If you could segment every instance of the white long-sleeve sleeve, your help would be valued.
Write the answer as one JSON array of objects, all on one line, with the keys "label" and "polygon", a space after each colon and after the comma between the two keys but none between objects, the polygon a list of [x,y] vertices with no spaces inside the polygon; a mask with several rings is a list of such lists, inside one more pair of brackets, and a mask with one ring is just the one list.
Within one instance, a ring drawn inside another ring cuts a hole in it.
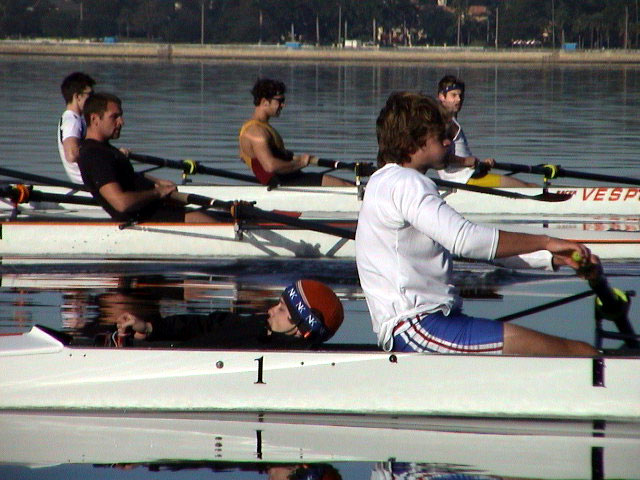
[{"label": "white long-sleeve sleeve", "polygon": [[429,178],[414,170],[390,164],[375,173],[370,179],[360,213],[356,235],[356,260],[361,283],[372,318],[373,328],[382,347],[389,347],[394,325],[400,320],[416,314],[434,312],[440,310],[447,314],[462,303],[451,282],[452,254],[482,260],[491,260],[495,257],[499,232],[494,228],[474,224],[460,215],[441,198],[435,185]]}]

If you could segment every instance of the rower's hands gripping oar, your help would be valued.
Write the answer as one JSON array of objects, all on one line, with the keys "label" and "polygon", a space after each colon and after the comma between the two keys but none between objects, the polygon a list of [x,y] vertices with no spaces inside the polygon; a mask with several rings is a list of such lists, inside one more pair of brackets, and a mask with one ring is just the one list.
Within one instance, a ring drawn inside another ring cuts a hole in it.
[{"label": "rower's hands gripping oar", "polygon": [[597,321],[604,319],[614,322],[619,331],[624,337],[624,342],[627,347],[636,349],[640,348],[640,343],[628,317],[631,302],[629,296],[624,291],[610,287],[607,279],[603,271],[599,258],[593,254],[591,257],[585,257],[574,251],[573,259],[579,266],[577,270],[578,275],[588,280],[589,284],[596,296],[595,312]]},{"label": "rower's hands gripping oar", "polygon": [[117,340],[116,345],[119,347],[123,346],[126,342],[127,337],[132,336],[134,340],[146,340],[152,331],[152,324],[129,312],[121,313],[116,320],[117,330]]},{"label": "rower's hands gripping oar", "polygon": [[171,194],[170,198],[186,204],[198,205],[207,208],[211,208],[228,212],[232,217],[240,219],[252,219],[275,222],[294,227],[328,234],[351,240],[355,240],[355,232],[351,230],[334,226],[321,222],[306,220],[271,211],[266,211],[256,207],[252,203],[239,201],[235,202],[219,200],[204,196],[195,194],[182,193],[176,191]]}]

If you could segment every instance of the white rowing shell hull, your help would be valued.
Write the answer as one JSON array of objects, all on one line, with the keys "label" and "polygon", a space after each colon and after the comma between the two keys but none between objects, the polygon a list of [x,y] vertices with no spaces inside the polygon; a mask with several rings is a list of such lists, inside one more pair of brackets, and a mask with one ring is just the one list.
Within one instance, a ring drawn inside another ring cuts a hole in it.
[{"label": "white rowing shell hull", "polygon": [[[80,259],[89,258],[102,259],[119,258],[126,259],[164,258],[169,259],[229,257],[269,257],[342,258],[353,259],[355,255],[355,242],[331,235],[307,230],[283,228],[271,228],[273,224],[244,230],[238,236],[234,225],[222,223],[208,224],[141,224],[120,230],[118,223],[102,222],[9,221],[0,223],[0,256],[6,258],[40,258],[53,256]],[[546,228],[529,223],[495,223],[496,227],[507,230],[552,235],[585,243],[603,259],[640,259],[640,231],[585,229],[582,223],[552,223]],[[353,228],[354,224],[346,223]]]},{"label": "white rowing shell hull", "polygon": [[[120,231],[114,224],[103,223],[108,217],[100,208],[46,203],[35,203],[20,206],[25,222],[4,222],[0,227],[0,257],[39,257],[52,255],[79,258],[168,258],[238,256],[333,258],[354,258],[354,243],[328,235],[300,230],[254,230],[246,232],[239,241],[232,226],[223,224],[203,225],[146,224]],[[547,234],[584,242],[603,259],[632,259],[640,257],[640,187],[557,187],[549,191],[574,194],[569,201],[555,203],[508,199],[465,191],[445,192],[446,201],[473,221],[484,223],[494,223],[497,227],[517,231]],[[303,211],[302,219],[355,219],[360,206],[356,188],[306,187],[285,187],[270,191],[264,187],[248,186],[189,186],[188,191],[223,200],[255,200],[259,208]],[[64,223],[56,223],[55,215],[50,222],[33,221],[36,214],[53,214],[64,219]],[[57,187],[41,187],[42,191],[68,195],[71,191]],[[531,195],[540,194],[541,188],[512,190]],[[10,205],[4,202],[5,215],[9,214]],[[92,223],[83,222],[88,217],[99,221]],[[88,196],[85,191],[76,194]]]},{"label": "white rowing shell hull", "polygon": [[[0,463],[37,467],[61,464],[134,464],[156,462],[163,463],[197,461],[268,463],[355,462],[377,462],[386,461],[427,463],[460,472],[478,471],[484,474],[515,478],[584,479],[598,478],[593,469],[606,471],[606,478],[638,479],[640,470],[640,423],[607,423],[596,429],[590,422],[549,422],[481,419],[403,418],[361,416],[271,415],[171,414],[93,414],[0,412]],[[52,446],[51,439],[65,439]]]},{"label": "white rowing shell hull", "polygon": [[105,222],[5,222],[0,225],[0,256],[7,257],[17,256],[30,257],[55,256],[109,258],[166,258],[170,259],[196,257],[204,258],[227,257],[258,257],[351,258],[355,257],[354,242],[331,235],[306,230],[265,228],[244,230],[239,239],[233,224],[157,224],[148,223],[120,229],[117,223]]},{"label": "white rowing shell hull", "polygon": [[[569,200],[558,202],[548,202],[518,199],[512,199],[462,190],[441,190],[444,198],[454,208],[463,214],[509,214],[524,215],[528,214],[573,215],[605,215],[640,216],[640,187],[595,187],[552,187],[547,190],[551,193],[567,193],[573,196]],[[361,204],[356,187],[280,187],[274,190],[258,186],[214,186],[191,185],[179,187],[180,191],[202,195],[226,201],[242,200],[255,201],[257,207],[267,210],[293,210],[306,212],[349,213],[358,213]],[[21,205],[24,210],[56,207],[71,210],[88,208],[62,204],[36,203]],[[35,186],[35,189],[43,192],[91,196],[85,192],[76,192],[60,187]],[[513,189],[505,188],[504,190],[531,196],[542,193],[542,188],[527,188]],[[0,200],[0,208],[7,210],[12,206],[4,200]]]},{"label": "white rowing shell hull", "polygon": [[381,352],[285,352],[68,348],[35,327],[29,334],[0,337],[0,409],[104,409],[355,414],[426,415],[579,419],[640,419],[640,358],[575,358],[392,354]]}]

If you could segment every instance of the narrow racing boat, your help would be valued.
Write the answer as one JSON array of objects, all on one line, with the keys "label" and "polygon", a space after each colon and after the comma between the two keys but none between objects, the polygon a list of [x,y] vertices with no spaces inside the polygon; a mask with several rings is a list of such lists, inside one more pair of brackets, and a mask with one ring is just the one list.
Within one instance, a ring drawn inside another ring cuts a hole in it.
[{"label": "narrow racing boat", "polygon": [[[270,191],[263,187],[215,186],[190,187],[194,193],[187,196],[206,208],[210,201],[229,209],[237,198],[255,201],[257,206],[243,204],[254,211],[249,215],[223,216],[220,221],[203,224],[135,223],[123,225],[111,221],[99,207],[92,205],[88,194],[58,187],[50,187],[37,192],[32,201],[16,206],[6,201],[0,215],[0,255],[4,258],[41,258],[55,256],[78,259],[95,258],[199,258],[257,256],[267,257],[354,258],[353,238],[360,202],[357,188],[286,187]],[[603,259],[627,259],[640,257],[640,189],[635,187],[559,189],[540,194],[540,189],[523,189],[507,192],[520,197],[507,199],[464,190],[451,190],[442,192],[449,203],[473,221],[492,224],[505,230],[552,235],[585,243]],[[544,201],[545,195],[555,195],[554,201]],[[294,208],[295,212],[279,212]]]},{"label": "narrow racing boat", "polygon": [[[305,226],[292,226],[271,221],[243,220],[221,220],[216,222],[195,224],[157,223],[139,223],[124,225],[102,218],[102,211],[95,210],[85,217],[53,216],[27,217],[0,221],[0,256],[6,261],[13,259],[43,259],[55,257],[79,260],[84,259],[174,259],[228,257],[273,257],[332,258],[354,259],[355,247],[351,239],[355,233],[356,221],[343,219],[321,220],[296,215],[290,219],[301,220]],[[588,222],[536,219],[491,218],[481,218],[504,230],[551,235],[584,243],[603,259],[640,259],[640,231],[636,223],[599,219]],[[307,230],[306,225],[319,226],[321,231]]]},{"label": "narrow racing boat", "polygon": [[38,327],[34,327],[29,333],[0,336],[0,409],[146,410],[336,414],[418,415],[566,419],[640,420],[640,358],[631,355],[596,358],[406,354],[354,350],[288,351],[205,350],[70,347]]},{"label": "narrow racing boat", "polygon": [[[524,215],[632,216],[637,218],[640,214],[640,187],[601,186],[585,187],[560,186],[545,188],[508,188],[490,190],[510,194],[519,194],[519,198],[505,198],[501,196],[453,188],[441,188],[442,195],[452,207],[463,214]],[[214,185],[189,185],[178,189],[225,201],[242,200],[256,202],[256,206],[265,210],[294,210],[303,212],[348,213],[354,218],[359,210],[363,191],[355,187],[280,187],[272,189],[262,186]],[[32,201],[19,205],[23,211],[50,209],[75,211],[78,207],[71,203]],[[70,202],[75,198],[90,198],[89,193],[69,188],[48,186],[34,186],[35,190],[45,193],[67,196]],[[8,200],[0,200],[0,210],[11,211],[13,204]]]}]

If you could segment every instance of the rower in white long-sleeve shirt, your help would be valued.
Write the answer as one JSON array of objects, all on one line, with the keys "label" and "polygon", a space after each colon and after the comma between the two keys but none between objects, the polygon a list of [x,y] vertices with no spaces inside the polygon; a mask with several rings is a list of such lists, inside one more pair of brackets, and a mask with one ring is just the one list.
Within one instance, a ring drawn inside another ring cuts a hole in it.
[{"label": "rower in white long-sleeve shirt", "polygon": [[452,283],[452,255],[482,260],[506,259],[510,263],[545,268],[562,265],[579,266],[571,257],[574,252],[598,262],[584,245],[551,237],[507,232],[472,223],[453,210],[439,195],[435,184],[424,175],[429,168],[444,168],[449,141],[445,134],[445,121],[434,99],[418,94],[396,93],[389,98],[377,121],[379,170],[371,177],[359,216],[356,238],[356,256],[358,271],[379,343],[384,350],[461,353],[510,353],[594,355],[597,351],[585,343],[558,338],[513,325],[482,318],[470,317],[462,313],[462,303]]}]

